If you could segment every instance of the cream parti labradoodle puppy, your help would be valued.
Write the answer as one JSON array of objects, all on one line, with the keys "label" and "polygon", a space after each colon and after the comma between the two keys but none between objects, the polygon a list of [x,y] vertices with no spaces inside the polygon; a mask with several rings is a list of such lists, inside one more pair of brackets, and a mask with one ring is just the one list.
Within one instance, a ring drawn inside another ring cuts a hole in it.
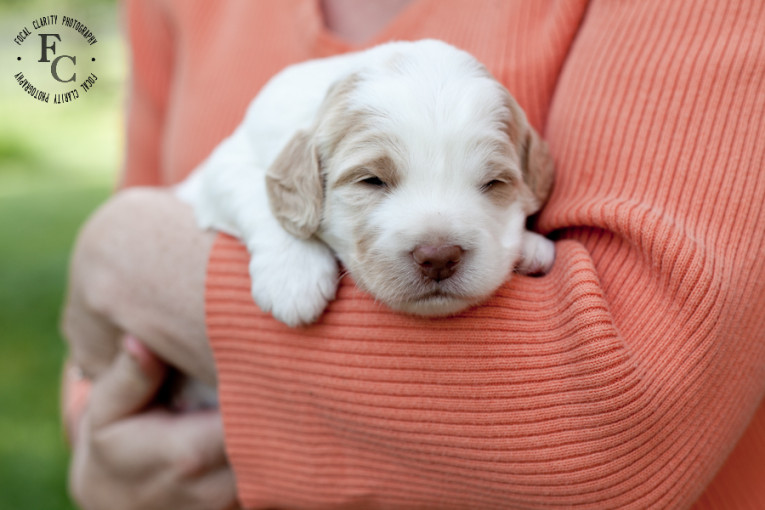
[{"label": "cream parti labradoodle puppy", "polygon": [[524,273],[547,272],[554,260],[554,243],[526,229],[526,217],[538,211],[549,194],[554,168],[547,148],[507,90],[472,55],[437,40],[387,43],[366,51],[292,65],[274,77],[252,102],[241,125],[176,189],[179,196],[193,206],[200,227],[224,231],[242,239],[251,254],[252,292],[257,305],[291,327],[315,321],[334,297],[338,281],[338,258],[359,285],[394,310],[421,315],[449,315],[481,301],[498,288],[514,269]]}]

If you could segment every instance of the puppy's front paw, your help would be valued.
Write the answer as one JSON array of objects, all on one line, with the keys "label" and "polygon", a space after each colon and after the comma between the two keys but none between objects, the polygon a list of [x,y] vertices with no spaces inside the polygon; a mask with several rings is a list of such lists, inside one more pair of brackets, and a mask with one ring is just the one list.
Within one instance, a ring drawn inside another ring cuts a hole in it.
[{"label": "puppy's front paw", "polygon": [[281,250],[255,250],[250,261],[250,272],[252,283],[252,294],[255,301],[262,310],[270,313],[278,320],[291,327],[309,324],[317,320],[330,301],[334,298],[338,282],[338,269],[336,260],[328,247],[319,241],[294,239]]},{"label": "puppy's front paw", "polygon": [[535,275],[545,274],[552,268],[555,257],[555,247],[553,242],[546,238],[533,232],[524,231],[521,247],[521,258],[515,270],[522,274]]}]

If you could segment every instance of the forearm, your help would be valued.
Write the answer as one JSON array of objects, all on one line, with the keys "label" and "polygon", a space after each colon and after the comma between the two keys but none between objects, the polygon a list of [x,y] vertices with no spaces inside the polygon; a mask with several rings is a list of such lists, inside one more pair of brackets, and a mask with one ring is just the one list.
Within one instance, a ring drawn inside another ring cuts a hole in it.
[{"label": "forearm", "polygon": [[[695,306],[710,301],[701,294],[682,310],[671,306],[675,299],[658,288],[632,293],[633,306],[613,314],[589,252],[579,241],[559,242],[555,270],[542,279],[516,278],[487,304],[460,317],[435,321],[391,315],[345,280],[337,298],[317,325],[304,330],[288,330],[251,305],[246,279],[247,253],[242,247],[224,239],[213,254],[208,291],[209,329],[219,368],[222,407],[227,414],[227,439],[244,502],[255,509],[277,499],[291,506],[351,504],[360,493],[381,505],[406,506],[405,501],[444,508],[571,507],[686,507],[708,482],[753,411],[763,386],[754,373],[764,354],[751,335],[731,335],[717,309],[707,316],[696,315]],[[619,326],[639,324],[641,319],[651,327],[631,328],[627,338]],[[747,367],[731,378],[730,366]]]},{"label": "forearm", "polygon": [[191,210],[166,191],[143,188],[138,188],[119,193],[97,211],[82,229],[72,256],[68,300],[63,319],[64,335],[69,339],[72,359],[88,376],[97,376],[111,361],[118,348],[121,332],[129,332],[142,340],[154,352],[183,371],[208,383],[215,383],[215,372],[204,325],[204,287],[206,262],[215,235],[200,231],[196,226]]}]

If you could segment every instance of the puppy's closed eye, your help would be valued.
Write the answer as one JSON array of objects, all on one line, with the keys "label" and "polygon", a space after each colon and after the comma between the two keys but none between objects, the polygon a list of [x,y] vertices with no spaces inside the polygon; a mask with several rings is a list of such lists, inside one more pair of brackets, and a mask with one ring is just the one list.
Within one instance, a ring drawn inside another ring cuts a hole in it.
[{"label": "puppy's closed eye", "polygon": [[496,189],[504,185],[509,184],[507,182],[499,179],[493,179],[481,185],[481,192],[487,193],[492,191],[496,191]]},{"label": "puppy's closed eye", "polygon": [[339,187],[348,184],[357,184],[372,189],[392,189],[398,184],[399,178],[399,172],[395,164],[391,158],[387,156],[382,156],[365,163],[346,172],[335,182],[334,187]]},{"label": "puppy's closed eye", "polygon": [[480,192],[489,198],[497,206],[504,207],[517,198],[520,180],[518,176],[513,174],[512,169],[502,164],[494,163],[489,166],[489,170],[484,178],[480,187]]},{"label": "puppy's closed eye", "polygon": [[385,188],[389,185],[377,176],[370,176],[358,181],[361,183],[369,187],[378,188]]}]

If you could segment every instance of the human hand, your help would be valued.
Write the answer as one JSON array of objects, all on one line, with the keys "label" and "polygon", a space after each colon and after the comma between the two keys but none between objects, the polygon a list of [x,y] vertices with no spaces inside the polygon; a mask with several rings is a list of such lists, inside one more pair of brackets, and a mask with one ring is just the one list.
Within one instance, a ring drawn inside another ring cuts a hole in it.
[{"label": "human hand", "polygon": [[[87,407],[71,406],[73,416],[66,416],[73,443],[73,454],[70,469],[70,490],[75,501],[85,510],[138,510],[180,508],[194,510],[238,509],[234,476],[225,456],[221,419],[217,410],[188,413],[176,413],[151,405],[165,377],[166,366],[136,339],[127,337],[113,362],[92,384]],[[72,386],[74,376],[68,371],[64,386]]]}]

